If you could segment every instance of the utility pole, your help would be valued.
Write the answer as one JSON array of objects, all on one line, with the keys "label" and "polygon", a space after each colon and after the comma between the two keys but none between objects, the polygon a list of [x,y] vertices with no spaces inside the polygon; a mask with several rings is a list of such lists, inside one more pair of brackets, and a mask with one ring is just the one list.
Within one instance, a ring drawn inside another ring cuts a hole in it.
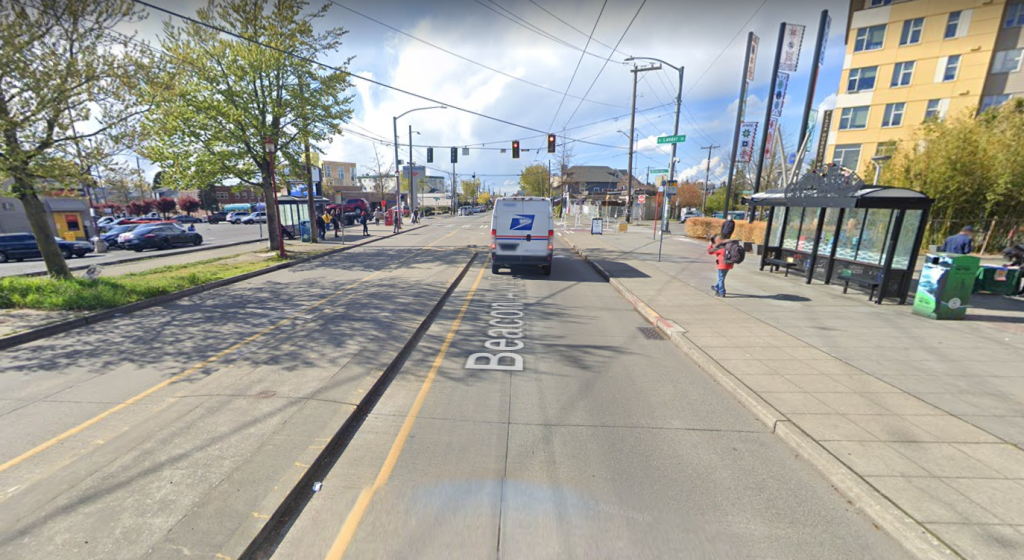
[{"label": "utility pole", "polygon": [[712,144],[711,146],[701,147],[702,150],[707,148],[708,152],[706,178],[703,189],[703,193],[701,209],[701,213],[705,215],[706,209],[706,202],[709,182],[711,158],[712,150],[722,146]]},{"label": "utility pole", "polygon": [[416,193],[413,176],[413,153],[412,136],[413,132],[411,124],[409,126],[409,159],[407,164],[409,171],[409,190],[410,202],[409,202],[411,217],[416,207]]},{"label": "utility pole", "polygon": [[653,65],[646,67],[639,67],[635,65],[631,72],[633,75],[633,83],[631,109],[630,136],[628,163],[628,181],[626,223],[630,223],[633,201],[632,189],[633,181],[633,156],[635,132],[636,95],[637,91],[638,74],[641,72],[652,71],[661,69],[661,65]]}]

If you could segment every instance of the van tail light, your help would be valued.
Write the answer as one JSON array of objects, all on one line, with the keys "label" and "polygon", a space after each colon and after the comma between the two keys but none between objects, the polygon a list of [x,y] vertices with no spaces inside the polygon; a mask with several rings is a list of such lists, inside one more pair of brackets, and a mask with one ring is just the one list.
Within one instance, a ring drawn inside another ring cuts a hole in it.
[{"label": "van tail light", "polygon": [[548,243],[547,250],[549,251],[553,251],[553,237],[554,233],[553,230],[549,230],[548,233]]},{"label": "van tail light", "polygon": [[490,246],[491,250],[495,250],[496,248],[496,229],[492,229],[491,232],[491,242]]}]

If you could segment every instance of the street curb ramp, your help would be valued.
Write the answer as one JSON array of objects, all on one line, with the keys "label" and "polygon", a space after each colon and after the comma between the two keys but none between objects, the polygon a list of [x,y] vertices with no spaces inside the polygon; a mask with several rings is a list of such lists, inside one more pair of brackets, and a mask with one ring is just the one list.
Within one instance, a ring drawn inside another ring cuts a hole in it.
[{"label": "street curb ramp", "polygon": [[742,382],[698,346],[687,338],[685,329],[673,321],[664,318],[631,291],[627,287],[563,235],[562,239],[574,253],[587,263],[648,321],[668,338],[718,384],[727,390],[801,457],[816,467],[836,489],[912,554],[922,560],[946,560],[962,558],[918,522],[809,435]]},{"label": "street curb ramp", "polygon": [[[340,253],[396,236],[392,234],[374,238],[360,243],[342,247],[295,260],[277,264],[266,268],[226,278],[198,286],[106,310],[24,331],[10,336],[0,338],[0,351],[67,332],[76,329],[181,299],[207,291],[215,289]],[[403,233],[426,227],[426,224],[404,230]]]}]

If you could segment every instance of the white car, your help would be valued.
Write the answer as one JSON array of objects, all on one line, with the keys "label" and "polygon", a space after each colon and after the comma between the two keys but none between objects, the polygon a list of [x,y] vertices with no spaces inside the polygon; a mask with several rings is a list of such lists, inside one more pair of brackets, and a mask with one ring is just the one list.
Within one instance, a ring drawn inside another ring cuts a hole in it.
[{"label": "white car", "polygon": [[236,212],[230,212],[226,217],[226,221],[233,224],[241,224],[243,219],[249,216],[250,214],[249,212],[240,211]]},{"label": "white car", "polygon": [[492,263],[492,273],[497,274],[500,268],[507,268],[533,266],[540,267],[545,275],[550,275],[552,270],[554,225],[551,203],[549,199],[542,197],[509,197],[497,199],[492,213],[490,246]]},{"label": "white car", "polygon": [[240,223],[244,224],[267,223],[267,217],[266,212],[259,211],[248,215],[241,219]]}]

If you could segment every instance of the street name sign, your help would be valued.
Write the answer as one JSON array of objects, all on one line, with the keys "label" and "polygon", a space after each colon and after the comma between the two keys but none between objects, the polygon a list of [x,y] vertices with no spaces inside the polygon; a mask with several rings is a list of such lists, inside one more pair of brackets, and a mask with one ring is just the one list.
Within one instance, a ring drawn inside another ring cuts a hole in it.
[{"label": "street name sign", "polygon": [[657,142],[659,144],[667,144],[682,143],[686,141],[686,135],[676,135],[674,136],[666,136],[658,137]]},{"label": "street name sign", "polygon": [[659,174],[663,174],[668,173],[669,169],[651,169],[651,173]]}]

